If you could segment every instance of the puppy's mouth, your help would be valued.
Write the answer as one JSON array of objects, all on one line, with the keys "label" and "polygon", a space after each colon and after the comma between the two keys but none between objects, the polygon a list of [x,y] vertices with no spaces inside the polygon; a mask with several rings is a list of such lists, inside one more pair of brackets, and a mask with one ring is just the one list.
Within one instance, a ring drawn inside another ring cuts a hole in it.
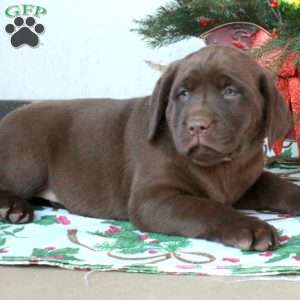
[{"label": "puppy's mouth", "polygon": [[228,162],[232,160],[231,157],[234,151],[233,143],[229,143],[229,146],[225,146],[210,139],[204,136],[194,136],[191,140],[185,147],[185,155],[193,160],[193,161],[202,165],[209,165],[216,164],[222,162]]},{"label": "puppy's mouth", "polygon": [[195,152],[200,151],[204,148],[209,149],[214,152],[218,153],[222,155],[228,155],[233,152],[233,143],[229,141],[228,142],[224,141],[222,143],[214,141],[216,140],[206,135],[196,135],[189,141],[185,147],[185,151],[188,155],[191,153]]}]

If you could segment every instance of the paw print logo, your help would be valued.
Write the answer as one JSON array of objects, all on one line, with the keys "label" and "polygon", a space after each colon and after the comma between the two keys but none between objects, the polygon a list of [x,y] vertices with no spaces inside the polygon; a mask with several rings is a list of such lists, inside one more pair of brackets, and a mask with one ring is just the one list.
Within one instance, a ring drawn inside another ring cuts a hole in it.
[{"label": "paw print logo", "polygon": [[12,34],[11,38],[11,42],[12,46],[17,47],[22,46],[20,45],[26,44],[32,47],[36,47],[38,45],[39,41],[39,34],[43,33],[45,29],[43,25],[41,24],[36,24],[35,18],[31,17],[26,18],[25,23],[23,18],[22,17],[18,17],[14,19],[14,24],[7,24],[5,28],[5,30],[8,34]]}]

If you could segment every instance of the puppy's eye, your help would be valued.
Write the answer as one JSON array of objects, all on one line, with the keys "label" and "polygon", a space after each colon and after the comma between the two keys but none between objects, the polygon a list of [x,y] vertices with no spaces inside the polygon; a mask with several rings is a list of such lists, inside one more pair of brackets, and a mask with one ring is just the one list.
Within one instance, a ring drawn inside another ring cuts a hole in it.
[{"label": "puppy's eye", "polygon": [[236,97],[239,93],[237,89],[235,87],[231,86],[227,86],[223,91],[223,93],[224,97],[231,98],[232,98]]},{"label": "puppy's eye", "polygon": [[185,88],[181,88],[178,92],[177,97],[182,99],[185,100],[189,99],[190,94],[189,90]]}]

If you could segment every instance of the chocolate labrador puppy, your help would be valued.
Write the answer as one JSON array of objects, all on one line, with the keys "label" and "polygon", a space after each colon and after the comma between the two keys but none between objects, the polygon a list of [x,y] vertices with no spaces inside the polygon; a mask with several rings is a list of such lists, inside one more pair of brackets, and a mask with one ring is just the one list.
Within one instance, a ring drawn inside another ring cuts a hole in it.
[{"label": "chocolate labrador puppy", "polygon": [[26,223],[32,220],[33,212],[28,199],[47,191],[72,213],[99,218],[129,219],[139,230],[213,240],[242,249],[264,250],[278,246],[278,235],[275,228],[265,222],[241,213],[236,208],[280,211],[300,215],[300,187],[278,178],[274,175],[264,171],[263,141],[266,136],[271,146],[276,139],[284,137],[291,125],[289,111],[268,74],[248,56],[241,51],[221,46],[209,46],[171,64],[156,84],[153,94],[149,97],[120,101],[108,99],[98,100],[48,101],[25,106],[5,116],[0,123],[0,216],[12,223]]}]

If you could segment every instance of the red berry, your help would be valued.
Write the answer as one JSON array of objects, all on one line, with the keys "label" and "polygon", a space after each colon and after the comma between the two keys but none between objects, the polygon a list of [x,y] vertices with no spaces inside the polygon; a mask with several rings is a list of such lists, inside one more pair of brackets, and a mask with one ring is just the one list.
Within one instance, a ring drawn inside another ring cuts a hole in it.
[{"label": "red berry", "polygon": [[208,26],[209,22],[209,19],[203,18],[204,19],[200,19],[199,22],[200,25],[205,27]]},{"label": "red berry", "polygon": [[239,258],[223,258],[223,261],[227,261],[232,263],[236,263],[241,261],[240,260]]},{"label": "red berry", "polygon": [[160,243],[160,240],[156,240],[158,239],[154,240],[151,240],[149,243],[153,244]]},{"label": "red berry", "polygon": [[116,233],[118,233],[122,230],[118,227],[114,226],[110,226],[109,229],[104,232],[104,233],[108,235],[112,235]]},{"label": "red berry", "polygon": [[268,251],[264,252],[258,255],[262,256],[266,256],[267,257],[272,256],[273,253],[271,251]]},{"label": "red berry", "polygon": [[139,237],[139,240],[144,240],[148,239],[148,235],[146,234],[143,234],[139,235],[138,239]]},{"label": "red berry", "polygon": [[44,249],[50,251],[52,250],[55,250],[57,248],[53,246],[49,246]]},{"label": "red berry", "polygon": [[121,229],[119,227],[115,226],[110,226],[109,230],[113,233],[117,233],[121,231]]},{"label": "red berry", "polygon": [[49,258],[58,259],[64,259],[64,255],[51,255],[53,256],[49,256]]},{"label": "red berry", "polygon": [[60,216],[56,218],[56,222],[63,225],[69,225],[71,223],[69,219],[67,218],[69,217],[64,216]]},{"label": "red berry", "polygon": [[155,249],[149,249],[148,253],[151,254],[155,254],[159,252],[159,250]]},{"label": "red berry", "polygon": [[274,9],[276,9],[280,6],[279,5],[277,0],[273,0],[271,3],[271,7]]}]

